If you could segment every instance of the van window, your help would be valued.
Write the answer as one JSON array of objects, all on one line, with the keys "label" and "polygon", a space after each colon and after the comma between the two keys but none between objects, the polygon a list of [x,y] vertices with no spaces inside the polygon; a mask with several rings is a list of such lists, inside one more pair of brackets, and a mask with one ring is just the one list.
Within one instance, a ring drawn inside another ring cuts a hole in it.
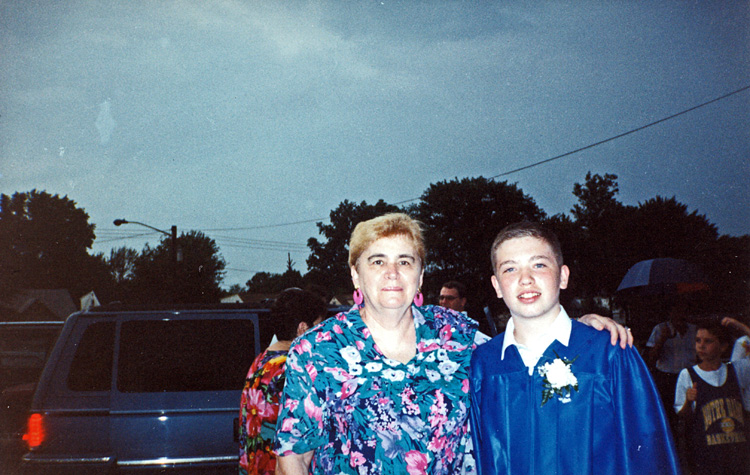
[{"label": "van window", "polygon": [[115,322],[98,322],[90,325],[86,328],[73,358],[68,376],[68,388],[74,391],[108,391],[111,386],[115,326]]},{"label": "van window", "polygon": [[40,375],[48,357],[61,330],[63,322],[57,322],[53,324],[41,323],[28,324],[0,322],[0,391],[8,387],[30,383],[36,383]]},{"label": "van window", "polygon": [[119,392],[139,392],[237,390],[242,388],[246,374],[255,356],[253,322],[245,319],[206,319],[202,320],[145,321],[137,320],[125,322],[121,326],[117,386]]}]

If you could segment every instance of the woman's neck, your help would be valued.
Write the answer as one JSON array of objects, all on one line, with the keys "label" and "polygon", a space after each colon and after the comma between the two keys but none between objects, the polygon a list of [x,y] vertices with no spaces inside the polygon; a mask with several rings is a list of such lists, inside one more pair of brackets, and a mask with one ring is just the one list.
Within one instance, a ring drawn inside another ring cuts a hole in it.
[{"label": "woman's neck", "polygon": [[370,331],[374,341],[380,351],[387,357],[405,364],[409,362],[416,354],[416,332],[411,307],[405,313],[384,315],[375,313],[365,307],[360,312],[361,318]]},{"label": "woman's neck", "polygon": [[370,307],[365,306],[360,311],[360,315],[363,321],[370,327],[375,326],[386,331],[392,331],[399,332],[409,326],[413,325],[413,319],[410,305],[405,309],[389,309],[377,312]]}]

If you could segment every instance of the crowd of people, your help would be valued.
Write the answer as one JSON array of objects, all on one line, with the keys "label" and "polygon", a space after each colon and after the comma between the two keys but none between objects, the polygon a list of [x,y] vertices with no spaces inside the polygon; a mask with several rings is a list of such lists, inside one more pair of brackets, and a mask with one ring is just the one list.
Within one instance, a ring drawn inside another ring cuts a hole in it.
[{"label": "crowd of people", "polygon": [[[537,223],[522,222],[503,229],[488,252],[494,271],[490,281],[512,315],[505,331],[491,340],[465,312],[467,290],[460,282],[448,281],[440,288],[439,305],[425,305],[422,290],[426,251],[420,224],[404,213],[392,213],[357,224],[350,238],[348,263],[354,290],[354,307],[321,322],[326,303],[313,293],[293,288],[282,293],[270,311],[279,322],[277,340],[255,359],[249,371],[241,400],[240,474],[346,474],[651,473],[680,473],[680,466],[669,424],[670,411],[660,397],[668,383],[656,386],[627,329],[604,316],[588,315],[573,321],[559,303],[559,292],[566,287],[570,275],[555,235]],[[704,403],[706,391],[690,385],[678,411],[696,413]],[[669,354],[677,328],[675,324],[650,344],[657,361]],[[696,374],[716,370],[713,362]]]}]

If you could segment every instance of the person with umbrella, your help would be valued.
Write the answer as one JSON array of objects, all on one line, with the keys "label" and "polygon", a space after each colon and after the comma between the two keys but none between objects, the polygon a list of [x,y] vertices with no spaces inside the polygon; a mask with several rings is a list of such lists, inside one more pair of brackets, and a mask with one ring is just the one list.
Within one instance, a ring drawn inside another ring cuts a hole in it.
[{"label": "person with umbrella", "polygon": [[617,289],[617,294],[625,298],[632,297],[657,298],[663,300],[668,319],[654,326],[647,341],[645,355],[665,407],[670,407],[672,403],[678,374],[682,369],[696,363],[695,343],[696,327],[688,321],[692,296],[708,289],[703,273],[696,265],[687,260],[664,257],[640,261],[633,265],[627,272]]}]

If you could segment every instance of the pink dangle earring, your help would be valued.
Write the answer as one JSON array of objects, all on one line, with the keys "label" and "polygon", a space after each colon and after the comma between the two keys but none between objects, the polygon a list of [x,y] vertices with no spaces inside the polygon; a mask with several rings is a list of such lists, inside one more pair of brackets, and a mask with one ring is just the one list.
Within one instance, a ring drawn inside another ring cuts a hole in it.
[{"label": "pink dangle earring", "polygon": [[414,304],[419,307],[423,306],[424,301],[424,297],[421,291],[421,289],[418,289],[418,291],[414,298]]},{"label": "pink dangle earring", "polygon": [[364,300],[363,294],[359,288],[360,287],[356,287],[353,293],[353,298],[354,302],[356,305],[361,307]]}]

